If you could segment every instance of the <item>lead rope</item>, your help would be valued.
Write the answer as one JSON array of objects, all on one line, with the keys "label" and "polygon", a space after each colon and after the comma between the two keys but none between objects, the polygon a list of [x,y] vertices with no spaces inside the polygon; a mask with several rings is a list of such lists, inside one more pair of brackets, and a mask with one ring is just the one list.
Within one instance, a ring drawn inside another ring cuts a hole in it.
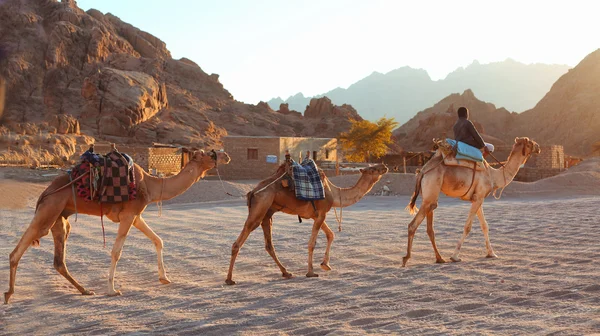
[{"label": "lead rope", "polygon": [[219,172],[218,168],[215,166],[216,171],[221,184],[223,190],[225,194],[226,194],[232,197],[244,197],[244,195],[237,195],[237,196],[230,193],[226,191],[223,180],[222,179]]},{"label": "lead rope", "polygon": [[342,208],[341,192],[339,196],[340,200],[340,217],[338,218],[336,209],[334,206],[334,212],[336,219],[336,220],[338,223],[338,232],[341,232],[342,230],[342,219],[343,219],[342,215],[343,207]]}]

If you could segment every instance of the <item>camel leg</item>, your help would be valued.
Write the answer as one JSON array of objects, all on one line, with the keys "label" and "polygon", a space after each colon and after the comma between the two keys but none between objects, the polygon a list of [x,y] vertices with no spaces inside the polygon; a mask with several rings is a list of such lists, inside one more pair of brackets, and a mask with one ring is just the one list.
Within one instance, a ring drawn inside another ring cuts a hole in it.
[{"label": "camel leg", "polygon": [[482,205],[477,212],[477,214],[485,240],[487,253],[487,258],[497,258],[497,256],[493,251],[489,237],[489,230],[487,222],[484,215],[483,209]]},{"label": "camel leg", "polygon": [[481,206],[482,202],[473,202],[466,223],[464,227],[463,235],[458,243],[455,251],[450,259],[454,262],[460,262],[461,260],[459,257],[461,247],[470,232],[472,227],[472,223],[475,215],[478,211]]},{"label": "camel leg", "polygon": [[242,231],[232,246],[232,250],[230,262],[226,283],[228,285],[234,285],[237,283],[232,280],[232,276],[233,272],[234,264],[239,251],[247,239],[250,233],[256,229],[262,222],[262,220],[267,212],[268,208],[261,210],[258,204],[255,208],[251,208],[247,219],[245,223]]},{"label": "camel leg", "polygon": [[427,233],[430,239],[436,258],[436,263],[444,263],[446,262],[442,257],[439,252],[435,241],[435,233],[433,225],[434,213],[433,209],[427,213]]},{"label": "camel leg", "polygon": [[109,296],[113,296],[122,295],[121,291],[115,290],[114,285],[114,280],[116,269],[117,264],[121,256],[123,246],[128,233],[131,227],[137,216],[133,215],[123,216],[120,220],[119,226],[116,239],[111,252],[111,264],[109,272],[108,287],[107,292]]},{"label": "camel leg", "polygon": [[321,227],[327,238],[327,245],[325,255],[322,263],[321,264],[321,268],[326,271],[330,271],[332,269],[330,265],[329,266],[330,254],[330,249],[335,236],[333,231],[329,228],[325,221]]},{"label": "camel leg", "polygon": [[87,290],[76,281],[71,275],[68,270],[65,262],[66,258],[66,243],[70,232],[71,226],[67,219],[61,216],[56,221],[51,230],[53,235],[55,248],[54,257],[54,266],[57,271],[79,290],[82,295],[94,295],[94,292]]},{"label": "camel leg", "polygon": [[324,223],[324,219],[317,218],[314,222],[308,246],[308,271],[305,277],[318,277],[318,274],[314,273],[313,268],[313,257],[314,249],[316,245],[317,237],[323,223]]},{"label": "camel leg", "polygon": [[281,271],[284,278],[288,279],[292,277],[291,273],[287,272],[286,268],[284,267],[276,255],[274,247],[272,243],[272,218],[273,212],[269,211],[265,216],[261,224],[263,230],[265,241],[265,249],[273,259]]},{"label": "camel leg", "polygon": [[408,233],[407,254],[403,258],[403,262],[402,266],[405,267],[407,263],[411,256],[411,253],[414,236],[418,227],[425,218],[428,212],[430,212],[430,204],[423,204],[416,215],[410,223],[408,227]]},{"label": "camel leg", "polygon": [[16,278],[16,273],[18,264],[21,258],[30,245],[35,241],[48,234],[52,226],[60,214],[63,209],[56,205],[50,206],[46,206],[42,204],[38,209],[31,223],[24,233],[16,247],[11,253],[9,257],[10,268],[9,283],[9,290],[4,293],[5,304],[7,304],[14,291]]},{"label": "camel leg", "polygon": [[162,239],[149,227],[140,214],[133,223],[134,226],[148,237],[154,244],[156,248],[157,255],[158,267],[159,281],[164,284],[168,284],[171,283],[166,274],[165,267],[164,269],[163,255],[162,251],[164,246]]}]

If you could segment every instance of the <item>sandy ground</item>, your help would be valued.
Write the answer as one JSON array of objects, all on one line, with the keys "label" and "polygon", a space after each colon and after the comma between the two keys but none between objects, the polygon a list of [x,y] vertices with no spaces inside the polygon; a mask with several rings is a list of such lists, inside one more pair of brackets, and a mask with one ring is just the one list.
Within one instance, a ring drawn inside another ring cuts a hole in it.
[{"label": "sandy ground", "polygon": [[[336,234],[331,261],[334,271],[319,271],[320,278],[305,278],[310,223],[299,224],[294,216],[276,214],[274,218],[274,244],[280,259],[296,277],[289,280],[281,278],[278,268],[266,252],[260,228],[253,233],[240,252],[234,273],[238,286],[224,285],[232,244],[241,230],[247,211],[242,198],[205,202],[222,187],[217,181],[201,181],[177,202],[166,204],[160,218],[154,205],[150,205],[145,215],[146,221],[165,241],[165,264],[173,284],[161,285],[158,280],[154,245],[140,232],[132,228],[117,270],[116,287],[124,292],[122,297],[105,296],[111,246],[116,234],[116,224],[106,223],[108,248],[103,248],[99,218],[80,216],[73,228],[68,245],[67,264],[74,277],[98,295],[85,298],[53,269],[53,245],[51,237],[44,237],[39,248],[30,248],[19,264],[16,292],[10,305],[0,305],[0,335],[51,334],[222,334],[338,334],[391,333],[424,335],[473,334],[587,334],[600,331],[600,272],[593,262],[600,257],[600,213],[596,209],[600,198],[594,188],[598,182],[594,166],[531,184],[515,185],[503,200],[487,199],[484,208],[490,227],[491,240],[499,259],[486,259],[482,234],[476,223],[462,250],[462,263],[437,264],[423,224],[416,235],[412,258],[407,268],[400,267],[406,247],[406,228],[411,218],[403,209],[414,186],[414,177],[387,175],[380,183],[410,187],[408,192],[393,190],[399,197],[369,196],[354,206],[344,209],[344,231]],[[0,178],[0,186],[20,186],[25,207],[12,203],[16,197],[0,199],[0,280],[5,281],[2,290],[8,289],[8,257],[32,217],[35,201],[45,183],[21,182]],[[449,258],[461,234],[470,204],[442,197],[436,216],[437,243],[444,257]],[[243,193],[255,183],[251,182],[226,182],[227,191]],[[320,233],[314,260],[315,265],[321,263],[326,238]],[[353,184],[357,177],[342,176],[333,181],[340,186]],[[338,227],[330,213],[329,226]]]}]

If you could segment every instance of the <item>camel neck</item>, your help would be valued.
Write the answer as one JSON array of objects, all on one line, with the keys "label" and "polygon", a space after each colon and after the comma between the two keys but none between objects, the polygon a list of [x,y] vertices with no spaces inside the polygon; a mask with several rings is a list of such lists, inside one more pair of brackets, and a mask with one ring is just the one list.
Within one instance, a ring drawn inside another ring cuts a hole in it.
[{"label": "camel neck", "polygon": [[495,188],[501,188],[506,186],[512,182],[514,178],[517,174],[519,170],[521,165],[525,161],[523,155],[520,153],[513,153],[509,157],[506,164],[502,168],[495,170],[494,168],[492,176]]},{"label": "camel neck", "polygon": [[207,169],[202,168],[198,164],[190,162],[176,175],[168,178],[161,178],[148,176],[148,182],[152,185],[149,189],[150,193],[150,202],[162,201],[171,199],[182,194],[201,178],[205,175]]},{"label": "camel neck", "polygon": [[353,187],[347,188],[342,188],[335,186],[328,178],[327,181],[331,188],[333,199],[333,207],[346,207],[352,205],[356,203],[367,193],[371,190],[374,185],[379,179],[380,176],[375,176],[364,174],[362,174],[358,181]]}]

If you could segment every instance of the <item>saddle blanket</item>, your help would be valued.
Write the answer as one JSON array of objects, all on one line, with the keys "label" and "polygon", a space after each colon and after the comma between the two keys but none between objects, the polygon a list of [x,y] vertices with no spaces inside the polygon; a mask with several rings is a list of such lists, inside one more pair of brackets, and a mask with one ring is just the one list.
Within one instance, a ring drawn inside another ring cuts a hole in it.
[{"label": "saddle blanket", "polygon": [[128,155],[115,152],[102,156],[88,151],[81,156],[82,161],[73,168],[71,172],[71,178],[72,180],[88,172],[90,173],[75,183],[76,193],[78,197],[83,198],[87,201],[98,201],[104,203],[117,203],[136,199],[136,192],[135,175],[133,169],[133,160]]},{"label": "saddle blanket", "polygon": [[294,162],[292,163],[293,177],[296,197],[301,200],[307,201],[320,200],[325,198],[324,188],[320,176],[316,163],[311,159],[304,159],[301,164]]},{"label": "saddle blanket", "polygon": [[465,143],[459,141],[457,146],[456,144],[456,140],[450,139],[446,139],[446,142],[452,146],[457,148],[457,152],[455,156],[456,160],[466,160],[479,162],[483,162],[483,154],[480,150]]}]

